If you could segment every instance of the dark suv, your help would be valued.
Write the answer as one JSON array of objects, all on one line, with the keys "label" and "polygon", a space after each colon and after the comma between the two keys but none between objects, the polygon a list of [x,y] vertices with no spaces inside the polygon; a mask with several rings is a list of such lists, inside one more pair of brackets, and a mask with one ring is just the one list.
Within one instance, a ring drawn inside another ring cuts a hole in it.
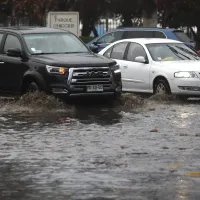
[{"label": "dark suv", "polygon": [[29,91],[33,91],[38,90],[57,95],[72,96],[105,95],[114,95],[119,96],[121,93],[122,84],[121,83],[121,73],[119,67],[115,61],[106,58],[92,53],[74,34],[62,30],[46,28],[22,27],[12,27],[8,28],[0,28],[0,89],[1,95],[20,95]]}]

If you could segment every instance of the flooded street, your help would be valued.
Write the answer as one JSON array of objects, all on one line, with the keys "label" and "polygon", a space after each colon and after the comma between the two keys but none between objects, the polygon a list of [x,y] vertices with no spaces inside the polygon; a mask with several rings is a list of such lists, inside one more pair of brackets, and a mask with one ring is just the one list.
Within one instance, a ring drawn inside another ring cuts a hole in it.
[{"label": "flooded street", "polygon": [[5,112],[0,115],[0,200],[125,200],[200,200],[200,103],[163,103],[155,102],[147,105],[141,111],[133,110],[120,112],[104,107],[78,106],[74,108],[74,115],[70,116],[65,113],[58,114],[57,112],[39,114],[13,113],[6,114]]}]

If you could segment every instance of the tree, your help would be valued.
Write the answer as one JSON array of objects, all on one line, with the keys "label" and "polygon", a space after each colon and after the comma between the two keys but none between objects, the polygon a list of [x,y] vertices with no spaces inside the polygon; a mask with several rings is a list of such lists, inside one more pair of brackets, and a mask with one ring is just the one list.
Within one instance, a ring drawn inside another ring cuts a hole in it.
[{"label": "tree", "polygon": [[93,31],[95,36],[98,36],[95,26],[96,22],[99,20],[100,16],[105,15],[107,11],[108,5],[109,2],[106,0],[77,0],[74,7],[75,10],[80,12],[80,20],[81,20],[83,24],[82,35],[85,36],[89,36],[91,32],[92,31]]},{"label": "tree", "polygon": [[[182,26],[183,27],[189,27],[191,31],[192,31],[197,42],[198,49],[200,46],[200,21],[198,17],[196,16],[199,16],[200,8],[200,1],[198,0],[160,0],[158,7],[159,13],[160,13],[159,17],[159,21],[163,26],[164,27],[170,27],[177,28]],[[192,27],[197,27],[197,34],[193,31]]]},{"label": "tree", "polygon": [[141,0],[139,1],[143,12],[142,11],[143,15],[143,25],[146,27],[157,27],[158,22],[157,19],[157,0]]},{"label": "tree", "polygon": [[7,16],[9,16],[11,12],[11,1],[9,0],[0,0],[0,22],[5,25],[6,25],[7,20]]},{"label": "tree", "polygon": [[46,18],[47,13],[50,11],[68,11],[74,4],[76,0],[13,0],[13,4],[19,16],[23,16],[25,15],[29,17],[30,23],[31,25],[35,24],[40,25],[44,25],[44,21]]},{"label": "tree", "polygon": [[111,0],[110,2],[109,11],[114,14],[115,14],[115,16],[121,17],[122,26],[124,27],[128,27],[133,26],[133,19],[136,18],[140,18],[141,16],[141,8],[139,2],[139,0]]}]

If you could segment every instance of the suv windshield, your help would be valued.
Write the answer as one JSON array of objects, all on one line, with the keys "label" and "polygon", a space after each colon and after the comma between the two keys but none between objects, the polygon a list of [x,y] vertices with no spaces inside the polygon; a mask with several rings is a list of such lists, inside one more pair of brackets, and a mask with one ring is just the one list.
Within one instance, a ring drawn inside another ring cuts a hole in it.
[{"label": "suv windshield", "polygon": [[176,43],[164,43],[162,44],[148,44],[146,45],[150,53],[153,60],[156,61],[170,61],[187,60],[200,60],[200,58],[198,54],[184,44]]},{"label": "suv windshield", "polygon": [[75,53],[83,53],[88,52],[88,50],[84,45],[77,37],[70,33],[40,33],[38,34],[25,34],[24,37],[26,43],[28,48],[32,55],[33,54],[50,54]]}]

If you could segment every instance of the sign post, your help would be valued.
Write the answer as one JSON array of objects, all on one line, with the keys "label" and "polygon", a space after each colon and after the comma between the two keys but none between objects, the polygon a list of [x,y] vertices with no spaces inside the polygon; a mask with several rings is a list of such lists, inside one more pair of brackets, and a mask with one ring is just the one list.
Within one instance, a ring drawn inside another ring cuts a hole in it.
[{"label": "sign post", "polygon": [[79,12],[50,12],[48,13],[47,22],[47,27],[52,28],[63,29],[69,31],[73,33],[77,36],[79,36],[80,31],[79,24]]}]

